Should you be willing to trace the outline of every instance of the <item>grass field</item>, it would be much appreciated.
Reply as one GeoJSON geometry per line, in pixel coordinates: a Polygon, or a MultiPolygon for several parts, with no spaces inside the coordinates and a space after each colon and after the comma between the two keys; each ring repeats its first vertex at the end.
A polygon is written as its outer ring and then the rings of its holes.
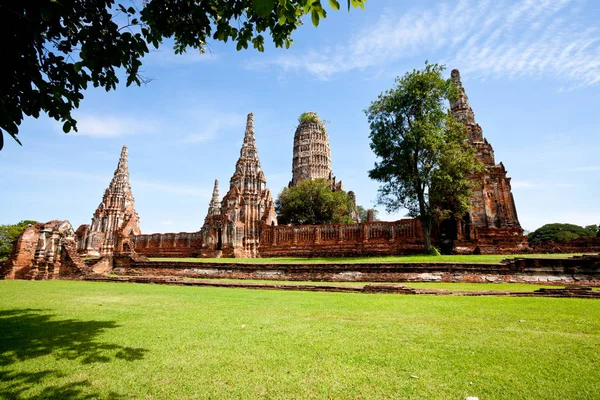
{"type": "Polygon", "coordinates": [[[594,399],[600,392],[600,302],[582,299],[375,295],[332,293],[316,293],[62,281],[0,281],[0,398],[38,399],[43,398],[139,398],[172,399],[205,398],[378,398],[461,399],[474,395],[482,399],[594,399]]]}
{"type": "Polygon", "coordinates": [[[582,254],[523,254],[519,255],[444,255],[438,256],[426,255],[404,256],[368,257],[350,257],[328,258],[298,258],[294,257],[278,258],[238,258],[234,259],[228,258],[150,258],[150,261],[174,261],[187,262],[210,263],[284,263],[297,263],[301,264],[310,263],[392,263],[415,262],[475,262],[496,263],[508,258],[526,257],[529,258],[535,257],[540,258],[566,258],[582,254]]]}

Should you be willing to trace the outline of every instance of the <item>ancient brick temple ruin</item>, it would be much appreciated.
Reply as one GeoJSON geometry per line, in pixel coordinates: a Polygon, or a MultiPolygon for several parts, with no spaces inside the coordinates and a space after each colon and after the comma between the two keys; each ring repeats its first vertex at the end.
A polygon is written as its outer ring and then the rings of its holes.
{"type": "Polygon", "coordinates": [[[251,112],[247,118],[246,129],[239,159],[236,164],[235,171],[230,180],[229,190],[220,203],[218,201],[218,181],[216,181],[210,206],[202,228],[203,240],[202,248],[204,252],[220,251],[224,256],[235,257],[258,257],[258,253],[261,225],[276,225],[277,221],[274,204],[270,190],[266,186],[266,179],[259,160],[254,131],[254,116],[251,112]]]}
{"type": "Polygon", "coordinates": [[[450,237],[454,239],[454,252],[465,253],[480,252],[484,253],[517,252],[522,251],[527,245],[518,218],[515,204],[511,189],[510,180],[502,163],[495,164],[493,148],[483,136],[481,126],[475,122],[475,116],[461,82],[459,70],[454,69],[451,73],[451,77],[459,87],[460,93],[458,100],[451,104],[451,112],[453,116],[463,122],[468,131],[468,141],[476,151],[476,158],[485,166],[483,171],[471,177],[474,183],[473,192],[470,201],[470,209],[467,215],[456,220],[456,228],[447,230],[450,237]]]}
{"type": "MultiPolygon", "coordinates": [[[[343,181],[337,181],[332,169],[331,152],[328,133],[323,122],[315,112],[310,111],[302,114],[299,119],[299,124],[294,135],[292,165],[292,180],[289,182],[288,187],[293,187],[303,180],[324,179],[328,181],[332,191],[343,191],[343,181]]],[[[352,208],[350,211],[350,216],[353,221],[359,222],[355,193],[349,190],[348,194],[352,203],[352,208]]]]}
{"type": "MultiPolygon", "coordinates": [[[[123,147],[117,168],[90,225],[82,225],[74,233],[68,221],[55,221],[26,228],[1,272],[8,277],[53,276],[85,267],[78,256],[110,256],[117,253],[159,257],[222,257],[328,256],[385,255],[422,252],[422,230],[418,219],[405,219],[393,222],[364,221],[354,224],[332,224],[316,226],[278,226],[272,195],[266,184],[265,175],[261,167],[256,144],[253,114],[249,113],[240,154],[226,194],[220,199],[217,180],[202,228],[198,232],[142,235],[129,180],[127,147],[123,147]]],[[[527,243],[518,219],[509,179],[502,163],[495,164],[493,148],[483,136],[461,82],[458,70],[452,70],[451,77],[460,86],[460,97],[450,107],[451,113],[465,124],[468,130],[468,141],[476,149],[476,157],[486,168],[472,177],[474,185],[470,211],[439,226],[433,241],[438,244],[451,243],[450,250],[456,253],[512,253],[527,250],[527,243]]],[[[303,180],[321,178],[328,180],[333,190],[343,190],[342,182],[336,180],[332,170],[331,151],[327,132],[321,119],[313,111],[302,114],[294,136],[291,187],[303,180]]]]}
{"type": "Polygon", "coordinates": [[[63,276],[78,275],[87,268],[77,253],[74,231],[69,221],[61,221],[55,220],[45,223],[38,223],[27,227],[20,236],[14,246],[11,253],[0,269],[0,277],[7,279],[51,279],[63,276]]]}
{"type": "Polygon", "coordinates": [[[128,246],[126,239],[133,235],[140,235],[139,218],[134,206],[134,201],[129,180],[128,163],[128,148],[123,146],[117,168],[109,185],[104,194],[102,201],[95,212],[93,216],[91,225],[83,225],[78,228],[76,233],[78,244],[77,249],[86,256],[97,256],[110,255],[116,250],[124,250],[116,246],[128,246]]]}
{"type": "Polygon", "coordinates": [[[251,112],[247,118],[246,129],[239,159],[236,164],[235,171],[230,180],[229,189],[223,199],[219,200],[218,181],[215,181],[213,194],[204,223],[199,233],[159,234],[135,236],[131,238],[135,252],[149,256],[195,256],[200,255],[208,257],[259,257],[260,232],[262,226],[276,225],[277,221],[271,191],[267,189],[265,176],[260,164],[256,144],[254,126],[254,116],[251,112]]]}
{"type": "Polygon", "coordinates": [[[98,272],[103,269],[110,270],[111,262],[110,256],[119,252],[128,252],[130,236],[141,234],[138,215],[134,208],[134,200],[129,182],[128,161],[128,149],[124,145],[114,176],[104,194],[103,199],[93,216],[91,225],[82,225],[75,232],[68,221],[51,221],[45,224],[40,223],[27,227],[17,241],[11,254],[0,270],[0,275],[7,279],[50,279],[62,276],[76,276],[86,272],[98,272]],[[107,260],[103,260],[94,267],[88,267],[81,258],[83,256],[109,256],[107,260]]]}
{"type": "Polygon", "coordinates": [[[322,178],[327,180],[331,184],[332,190],[343,190],[343,184],[341,181],[337,182],[332,170],[331,152],[328,134],[326,130],[323,122],[316,113],[309,111],[301,115],[299,124],[294,134],[292,168],[292,178],[288,187],[295,186],[301,181],[307,179],[315,179],[322,178]]]}

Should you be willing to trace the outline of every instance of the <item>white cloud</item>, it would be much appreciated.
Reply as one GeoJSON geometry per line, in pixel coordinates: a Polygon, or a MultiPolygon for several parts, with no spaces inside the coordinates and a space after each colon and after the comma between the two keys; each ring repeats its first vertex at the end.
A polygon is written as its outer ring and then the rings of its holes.
{"type": "Polygon", "coordinates": [[[186,143],[203,143],[214,139],[225,130],[229,130],[234,129],[238,131],[245,129],[246,115],[235,113],[225,113],[216,111],[204,110],[200,113],[190,110],[189,115],[194,115],[193,121],[194,129],[189,129],[196,132],[186,136],[182,141],[186,143]]]}
{"type": "Polygon", "coordinates": [[[136,118],[110,115],[96,115],[83,113],[76,116],[78,131],[73,133],[77,136],[87,136],[99,138],[114,138],[126,135],[156,132],[159,128],[157,123],[146,118],[140,117],[136,118]]]}
{"type": "Polygon", "coordinates": [[[377,23],[364,28],[344,44],[327,48],[310,50],[302,54],[289,52],[266,61],[254,61],[247,66],[259,69],[271,64],[286,71],[308,72],[320,79],[328,79],[336,74],[354,70],[377,69],[386,68],[400,61],[417,56],[429,58],[434,51],[452,68],[457,67],[468,73],[484,78],[543,77],[551,77],[569,82],[572,86],[594,85],[600,82],[600,30],[595,27],[587,27],[579,22],[582,13],[579,0],[523,0],[510,4],[500,1],[459,0],[440,4],[430,10],[414,9],[399,15],[393,11],[386,12],[377,23]]]}

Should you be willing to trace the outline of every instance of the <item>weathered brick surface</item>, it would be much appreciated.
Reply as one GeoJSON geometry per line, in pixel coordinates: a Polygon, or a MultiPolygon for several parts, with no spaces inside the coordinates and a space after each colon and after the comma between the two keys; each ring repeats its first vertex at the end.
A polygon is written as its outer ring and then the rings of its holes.
{"type": "Polygon", "coordinates": [[[580,257],[569,259],[518,259],[503,263],[397,263],[375,264],[294,264],[206,263],[180,262],[134,262],[127,258],[115,259],[114,273],[131,276],[159,276],[209,278],[256,279],[302,281],[330,281],[395,282],[409,281],[450,282],[509,282],[538,283],[562,285],[576,283],[596,286],[600,286],[600,261],[593,257],[580,257]]]}
{"type": "Polygon", "coordinates": [[[332,190],[343,190],[343,185],[342,181],[337,182],[332,170],[331,153],[329,139],[327,131],[323,122],[316,113],[311,111],[306,114],[307,118],[299,123],[294,135],[292,167],[292,179],[289,184],[290,187],[295,186],[301,181],[306,179],[310,180],[319,178],[328,180],[332,190]]]}
{"type": "MultiPolygon", "coordinates": [[[[45,224],[41,223],[28,226],[19,237],[8,258],[4,263],[3,268],[0,272],[0,275],[5,279],[23,279],[32,267],[36,249],[38,242],[40,231],[45,224]]],[[[58,221],[50,221],[54,222],[58,221]]]]}
{"type": "Polygon", "coordinates": [[[484,171],[471,177],[474,184],[473,191],[470,201],[470,210],[465,217],[457,221],[456,232],[449,232],[450,236],[457,239],[458,253],[470,253],[474,252],[484,254],[513,252],[518,253],[524,251],[527,247],[527,243],[520,225],[510,183],[505,167],[502,163],[496,164],[493,147],[483,135],[481,126],[475,122],[475,115],[469,104],[467,96],[461,82],[459,70],[452,70],[451,77],[460,88],[460,96],[451,106],[451,111],[453,116],[464,123],[468,132],[468,140],[476,152],[476,157],[484,166],[484,171]]]}
{"type": "Polygon", "coordinates": [[[54,279],[60,277],[66,277],[79,276],[85,272],[86,266],[77,253],[77,248],[72,227],[68,221],[55,221],[40,223],[27,227],[18,239],[12,251],[3,268],[1,275],[6,279],[54,279]]]}
{"type": "Polygon", "coordinates": [[[130,239],[132,246],[136,253],[149,257],[195,257],[199,256],[202,250],[202,234],[199,232],[195,233],[176,233],[156,234],[132,236],[130,239]]]}

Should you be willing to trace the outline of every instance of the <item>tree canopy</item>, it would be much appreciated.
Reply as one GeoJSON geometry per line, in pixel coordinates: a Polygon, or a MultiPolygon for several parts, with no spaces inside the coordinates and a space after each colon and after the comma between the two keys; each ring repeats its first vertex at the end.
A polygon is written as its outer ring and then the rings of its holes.
{"type": "Polygon", "coordinates": [[[595,225],[591,225],[584,227],[572,224],[564,223],[550,223],[552,224],[547,224],[539,228],[528,235],[528,241],[533,244],[547,241],[568,242],[575,239],[582,238],[591,238],[596,236],[597,232],[597,228],[594,230],[595,225]]]}
{"type": "Polygon", "coordinates": [[[589,231],[594,235],[597,235],[599,232],[599,226],[594,224],[590,225],[588,225],[583,228],[589,231]]]}
{"type": "Polygon", "coordinates": [[[37,223],[37,221],[25,220],[16,224],[0,225],[0,260],[1,260],[9,256],[10,253],[14,244],[18,238],[27,226],[37,223]]]}
{"type": "MultiPolygon", "coordinates": [[[[264,51],[265,33],[269,34],[275,46],[288,48],[292,43],[291,33],[302,24],[302,17],[309,14],[315,27],[327,14],[320,0],[181,0],[143,0],[139,8],[133,0],[117,3],[113,0],[52,0],[46,1],[14,0],[0,3],[0,34],[7,45],[3,47],[2,57],[3,73],[0,77],[0,151],[3,146],[5,132],[18,142],[19,127],[25,116],[39,117],[41,112],[63,123],[64,132],[77,131],[77,124],[71,113],[79,104],[88,85],[114,91],[119,80],[118,69],[124,70],[127,85],[144,83],[147,79],[140,75],[142,59],[149,51],[148,44],[157,48],[164,38],[174,38],[174,53],[183,53],[189,48],[204,52],[209,40],[236,42],[236,50],[247,49],[249,45],[260,51],[264,51]]],[[[348,10],[352,7],[364,7],[365,0],[347,0],[348,10]]],[[[339,9],[341,4],[336,0],[328,0],[331,9],[339,9]]]]}
{"type": "Polygon", "coordinates": [[[351,200],[345,191],[332,191],[331,186],[327,180],[323,179],[316,179],[312,180],[302,180],[295,186],[289,188],[285,188],[278,196],[275,202],[275,207],[278,217],[279,224],[304,225],[316,225],[332,223],[355,223],[350,216],[353,204],[351,200]]]}
{"type": "Polygon", "coordinates": [[[448,104],[458,96],[458,89],[452,80],[443,78],[444,66],[426,63],[424,69],[412,71],[396,79],[395,87],[383,93],[365,110],[370,126],[370,147],[378,158],[373,169],[368,172],[371,178],[382,183],[378,190],[378,203],[384,205],[389,213],[405,208],[410,216],[419,218],[423,228],[425,250],[430,251],[432,223],[447,218],[452,215],[462,215],[468,210],[472,184],[469,176],[483,168],[476,159],[474,149],[467,143],[467,133],[463,124],[448,113],[448,104]]]}

